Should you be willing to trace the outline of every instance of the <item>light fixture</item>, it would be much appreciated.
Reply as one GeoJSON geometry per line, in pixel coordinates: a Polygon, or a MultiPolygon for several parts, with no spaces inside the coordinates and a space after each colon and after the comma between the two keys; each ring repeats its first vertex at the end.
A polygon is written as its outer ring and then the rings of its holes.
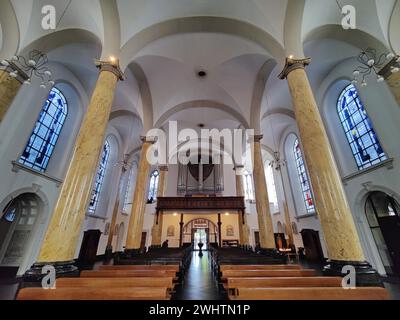
{"type": "Polygon", "coordinates": [[[278,171],[280,171],[281,168],[286,165],[286,160],[282,159],[281,160],[280,154],[281,153],[277,151],[273,153],[273,160],[270,161],[269,166],[278,171]]]}
{"type": "Polygon", "coordinates": [[[29,52],[27,57],[20,55],[15,55],[9,60],[2,60],[1,64],[9,74],[10,78],[16,78],[21,77],[24,81],[22,82],[26,85],[30,85],[32,80],[35,77],[41,80],[40,88],[45,88],[48,86],[52,87],[55,83],[52,78],[52,73],[47,67],[48,59],[46,54],[38,50],[33,50],[29,52]]]}
{"type": "Polygon", "coordinates": [[[174,213],[173,216],[177,216],[177,213],[174,213]]]}
{"type": "Polygon", "coordinates": [[[227,212],[226,211],[225,216],[229,216],[230,214],[231,213],[227,212]]]}
{"type": "MultiPolygon", "coordinates": [[[[395,59],[395,63],[400,64],[400,57],[391,52],[381,54],[378,56],[376,49],[372,48],[367,48],[366,50],[361,52],[357,58],[357,60],[360,64],[353,72],[353,79],[352,83],[356,86],[359,82],[362,87],[368,86],[367,79],[371,74],[376,74],[376,81],[379,83],[384,82],[385,78],[379,74],[379,71],[388,63],[395,59]]],[[[396,73],[400,71],[398,64],[397,66],[391,66],[390,69],[391,73],[396,73]]]]}

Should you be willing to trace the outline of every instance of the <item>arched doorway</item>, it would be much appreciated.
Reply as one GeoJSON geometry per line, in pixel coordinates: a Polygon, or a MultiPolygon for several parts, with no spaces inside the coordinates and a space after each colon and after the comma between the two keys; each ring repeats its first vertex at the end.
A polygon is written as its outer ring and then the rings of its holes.
{"type": "Polygon", "coordinates": [[[211,221],[207,219],[198,218],[190,221],[184,226],[183,233],[183,243],[189,243],[193,244],[195,250],[198,250],[198,243],[202,242],[204,244],[203,249],[206,250],[210,244],[218,243],[218,229],[216,225],[211,221]]]}
{"type": "Polygon", "coordinates": [[[37,222],[41,211],[40,200],[37,195],[29,193],[25,193],[10,201],[5,207],[1,213],[0,220],[0,266],[15,267],[19,267],[23,262],[26,253],[30,251],[30,247],[37,222]]]}
{"type": "Polygon", "coordinates": [[[388,274],[400,274],[400,207],[397,201],[385,193],[381,192],[373,192],[368,195],[365,207],[365,211],[369,225],[385,268],[388,274]]]}

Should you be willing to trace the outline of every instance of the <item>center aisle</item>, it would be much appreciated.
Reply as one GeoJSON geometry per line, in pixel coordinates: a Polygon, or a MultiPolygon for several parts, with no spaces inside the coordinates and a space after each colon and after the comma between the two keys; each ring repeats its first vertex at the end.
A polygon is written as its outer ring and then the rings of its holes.
{"type": "Polygon", "coordinates": [[[211,269],[209,254],[206,250],[201,258],[198,255],[198,251],[192,252],[192,258],[190,266],[185,276],[183,285],[177,288],[176,293],[173,298],[175,300],[220,300],[225,299],[225,296],[218,291],[218,284],[211,269]]]}

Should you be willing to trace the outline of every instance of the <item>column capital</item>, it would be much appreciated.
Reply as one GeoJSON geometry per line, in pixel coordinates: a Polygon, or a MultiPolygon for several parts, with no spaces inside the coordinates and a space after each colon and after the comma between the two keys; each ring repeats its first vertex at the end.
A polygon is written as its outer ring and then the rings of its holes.
{"type": "Polygon", "coordinates": [[[245,166],[243,165],[236,165],[233,169],[236,173],[236,175],[243,175],[244,173],[245,166]]]}
{"type": "Polygon", "coordinates": [[[250,142],[254,142],[252,141],[259,143],[260,143],[264,136],[265,135],[260,134],[257,134],[253,135],[249,135],[249,139],[247,140],[250,142]]]}
{"type": "Polygon", "coordinates": [[[303,69],[311,63],[311,58],[306,58],[298,59],[291,57],[287,57],[286,60],[284,68],[278,77],[282,80],[286,79],[290,72],[291,72],[297,69],[303,69]]]}
{"type": "Polygon", "coordinates": [[[158,170],[159,168],[159,170],[164,172],[168,172],[168,166],[166,165],[162,165],[160,166],[159,166],[158,170]]]}
{"type": "Polygon", "coordinates": [[[104,61],[95,59],[94,62],[96,67],[102,71],[106,71],[111,72],[115,75],[116,75],[118,79],[122,81],[125,80],[125,76],[123,72],[120,67],[119,60],[111,61],[104,61]]]}
{"type": "Polygon", "coordinates": [[[141,136],[140,139],[142,142],[143,143],[149,143],[153,144],[156,143],[157,139],[157,137],[153,136],[141,136]]]}
{"type": "MultiPolygon", "coordinates": [[[[18,75],[15,79],[22,84],[27,80],[29,79],[29,76],[20,68],[13,62],[11,61],[7,61],[9,65],[5,66],[0,65],[0,70],[10,73],[16,71],[18,75]]],[[[10,77],[11,79],[11,76],[10,77]]]]}

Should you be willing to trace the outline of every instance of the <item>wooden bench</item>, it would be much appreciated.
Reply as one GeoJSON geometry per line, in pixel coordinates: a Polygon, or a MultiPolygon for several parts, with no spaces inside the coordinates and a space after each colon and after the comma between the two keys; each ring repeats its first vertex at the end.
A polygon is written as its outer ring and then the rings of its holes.
{"type": "Polygon", "coordinates": [[[220,271],[233,270],[299,270],[303,268],[299,265],[220,265],[220,271]]]}
{"type": "Polygon", "coordinates": [[[368,288],[364,287],[355,289],[331,288],[244,288],[238,287],[238,296],[229,296],[229,299],[234,300],[389,300],[389,293],[383,288],[368,288]]]}
{"type": "Polygon", "coordinates": [[[275,288],[306,287],[341,287],[342,278],[338,277],[290,277],[260,278],[254,277],[256,278],[227,278],[227,282],[224,284],[224,288],[231,294],[237,295],[237,288],[275,288]]]}
{"type": "Polygon", "coordinates": [[[101,265],[98,270],[159,270],[163,271],[163,270],[179,272],[179,265],[101,265]]]}
{"type": "Polygon", "coordinates": [[[234,278],[258,277],[258,278],[263,277],[312,277],[318,275],[317,271],[313,270],[227,270],[222,272],[222,279],[230,278],[234,278]]]}
{"type": "Polygon", "coordinates": [[[101,288],[105,288],[144,287],[164,287],[168,289],[168,290],[172,290],[174,286],[173,281],[173,277],[157,277],[152,278],[146,277],[130,277],[128,278],[60,278],[56,280],[56,288],[71,288],[76,287],[85,288],[92,287],[101,288]]]}
{"type": "Polygon", "coordinates": [[[85,278],[116,278],[139,277],[171,277],[175,278],[177,272],[168,270],[93,270],[89,271],[85,270],[80,273],[80,277],[85,278]]]}
{"type": "Polygon", "coordinates": [[[53,289],[31,288],[25,288],[20,290],[17,296],[17,300],[169,300],[170,298],[166,287],[152,288],[108,288],[88,287],[83,290],[80,288],[60,288],[52,290],[53,289]]]}

